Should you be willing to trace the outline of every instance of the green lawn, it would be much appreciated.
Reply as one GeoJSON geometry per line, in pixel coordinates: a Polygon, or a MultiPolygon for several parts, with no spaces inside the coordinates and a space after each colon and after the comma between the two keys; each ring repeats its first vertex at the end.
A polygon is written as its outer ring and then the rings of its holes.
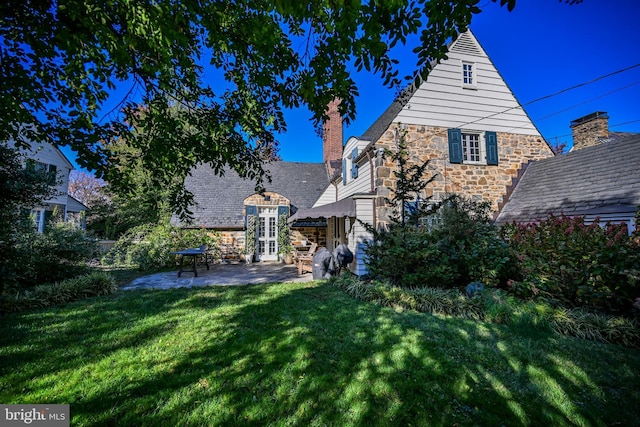
{"type": "Polygon", "coordinates": [[[640,398],[640,350],[508,327],[383,308],[353,299],[326,283],[308,283],[150,291],[130,291],[41,311],[0,317],[0,403],[70,403],[73,425],[162,426],[187,425],[446,425],[536,426],[581,425],[639,425],[640,398]]]}

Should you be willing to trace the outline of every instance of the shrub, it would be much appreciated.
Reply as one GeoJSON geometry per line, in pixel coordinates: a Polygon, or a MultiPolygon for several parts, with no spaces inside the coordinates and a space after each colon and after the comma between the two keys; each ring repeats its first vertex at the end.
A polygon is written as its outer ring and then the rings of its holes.
{"type": "Polygon", "coordinates": [[[185,229],[167,225],[159,225],[149,224],[132,228],[118,240],[113,247],[103,258],[102,263],[120,265],[136,265],[141,270],[145,271],[156,269],[172,267],[176,266],[176,255],[171,252],[191,247],[199,247],[206,244],[215,257],[217,256],[219,238],[217,234],[205,229],[185,229]]]}
{"type": "Polygon", "coordinates": [[[5,290],[12,292],[30,288],[39,284],[63,280],[74,277],[87,271],[87,263],[95,256],[97,249],[95,242],[87,238],[84,231],[69,223],[54,221],[46,229],[45,233],[38,233],[32,225],[22,227],[16,238],[15,245],[11,254],[10,271],[6,272],[7,285],[5,290]]]}
{"type": "Polygon", "coordinates": [[[520,281],[509,283],[509,289],[522,296],[529,297],[543,297],[556,304],[571,308],[582,307],[612,313],[631,313],[633,301],[640,296],[640,243],[628,235],[626,224],[617,225],[609,224],[601,228],[596,220],[592,225],[585,225],[583,218],[551,215],[542,222],[523,225],[512,224],[503,228],[502,232],[512,248],[518,253],[519,266],[522,274],[520,281]]]}
{"type": "Polygon", "coordinates": [[[422,287],[426,286],[447,288],[465,286],[468,282],[477,281],[489,284],[505,283],[514,274],[515,258],[511,250],[500,237],[497,230],[489,219],[489,204],[457,196],[450,196],[434,215],[421,221],[422,226],[395,224],[387,231],[374,233],[375,240],[366,246],[367,266],[372,276],[402,287],[422,287]]]}
{"type": "Polygon", "coordinates": [[[42,308],[95,296],[108,295],[114,293],[117,289],[114,279],[106,273],[102,272],[95,272],[90,274],[81,276],[63,281],[50,284],[45,284],[36,286],[31,289],[20,292],[7,294],[0,300],[0,312],[15,312],[29,309],[42,308]]]}
{"type": "Polygon", "coordinates": [[[612,344],[619,344],[629,347],[640,348],[640,326],[638,321],[608,315],[592,313],[579,309],[554,308],[544,302],[523,301],[499,289],[488,289],[481,292],[477,297],[467,298],[458,289],[443,289],[426,287],[420,288],[402,288],[380,281],[366,281],[347,273],[331,279],[331,283],[355,298],[382,306],[409,309],[432,314],[447,315],[474,320],[511,325],[527,334],[554,331],[555,333],[612,344]]]}

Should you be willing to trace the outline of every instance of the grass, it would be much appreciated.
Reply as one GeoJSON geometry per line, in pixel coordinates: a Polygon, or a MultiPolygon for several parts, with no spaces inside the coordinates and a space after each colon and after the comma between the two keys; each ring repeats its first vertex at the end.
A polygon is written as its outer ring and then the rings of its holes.
{"type": "Polygon", "coordinates": [[[45,310],[0,317],[0,403],[70,403],[73,425],[340,425],[496,425],[521,426],[538,425],[637,425],[640,405],[640,351],[632,349],[506,326],[385,308],[353,299],[326,282],[124,292],[108,297],[95,298],[45,310]]]}

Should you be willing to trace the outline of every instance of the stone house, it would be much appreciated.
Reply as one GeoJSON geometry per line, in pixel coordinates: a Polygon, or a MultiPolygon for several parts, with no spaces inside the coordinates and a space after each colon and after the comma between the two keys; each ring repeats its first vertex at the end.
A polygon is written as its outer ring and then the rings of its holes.
{"type": "Polygon", "coordinates": [[[255,193],[253,183],[243,180],[229,170],[220,178],[207,166],[197,167],[185,182],[186,188],[195,195],[194,225],[219,230],[223,237],[223,251],[241,253],[245,250],[249,217],[255,215],[258,220],[258,259],[275,260],[279,251],[278,244],[273,239],[278,235],[281,215],[289,216],[288,225],[293,232],[293,243],[314,242],[331,250],[341,243],[347,244],[356,257],[350,267],[355,274],[366,274],[363,247],[372,237],[359,221],[381,228],[388,224],[391,207],[385,202],[395,187],[395,164],[384,154],[385,150],[395,150],[400,135],[404,133],[411,160],[417,164],[430,159],[430,174],[436,174],[436,180],[416,200],[431,196],[436,200],[451,192],[489,200],[495,214],[524,166],[531,161],[551,157],[553,153],[473,34],[468,30],[451,43],[447,59],[435,64],[426,81],[407,87],[361,136],[352,136],[343,142],[343,128],[337,101],[329,105],[323,131],[324,163],[277,162],[267,165],[274,178],[263,195],[255,193]]]}
{"type": "Polygon", "coordinates": [[[535,222],[547,217],[550,213],[585,217],[585,223],[590,224],[597,220],[602,224],[609,221],[613,223],[626,223],[630,232],[637,228],[636,213],[640,203],[640,134],[630,133],[610,132],[608,126],[608,115],[603,112],[596,112],[571,122],[574,143],[571,153],[537,161],[528,165],[497,217],[496,223],[518,222],[523,223],[535,222]]]}
{"type": "Polygon", "coordinates": [[[449,193],[456,193],[489,201],[495,215],[525,165],[532,161],[554,156],[553,151],[532,122],[473,34],[469,31],[460,35],[449,47],[448,59],[434,65],[427,79],[420,84],[408,87],[361,136],[348,138],[343,148],[340,171],[332,176],[331,183],[311,209],[298,211],[289,221],[294,226],[299,220],[327,219],[327,244],[330,249],[345,242],[356,255],[351,267],[354,273],[363,275],[366,271],[363,249],[364,243],[373,238],[356,219],[370,224],[379,229],[388,224],[391,208],[385,200],[391,197],[395,184],[396,165],[384,154],[385,150],[396,150],[398,140],[404,132],[410,160],[416,164],[430,159],[429,172],[437,178],[422,194],[415,194],[416,201],[431,197],[437,201],[449,193]]]}

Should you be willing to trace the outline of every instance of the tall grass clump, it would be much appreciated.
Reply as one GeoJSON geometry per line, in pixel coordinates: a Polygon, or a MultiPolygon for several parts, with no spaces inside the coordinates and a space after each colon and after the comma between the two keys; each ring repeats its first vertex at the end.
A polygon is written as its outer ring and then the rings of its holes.
{"type": "Polygon", "coordinates": [[[30,289],[19,292],[5,294],[0,300],[0,312],[14,312],[47,307],[66,303],[86,298],[97,296],[109,295],[115,292],[117,288],[115,281],[110,275],[104,272],[95,272],[74,278],[48,284],[38,285],[30,289]]]}

